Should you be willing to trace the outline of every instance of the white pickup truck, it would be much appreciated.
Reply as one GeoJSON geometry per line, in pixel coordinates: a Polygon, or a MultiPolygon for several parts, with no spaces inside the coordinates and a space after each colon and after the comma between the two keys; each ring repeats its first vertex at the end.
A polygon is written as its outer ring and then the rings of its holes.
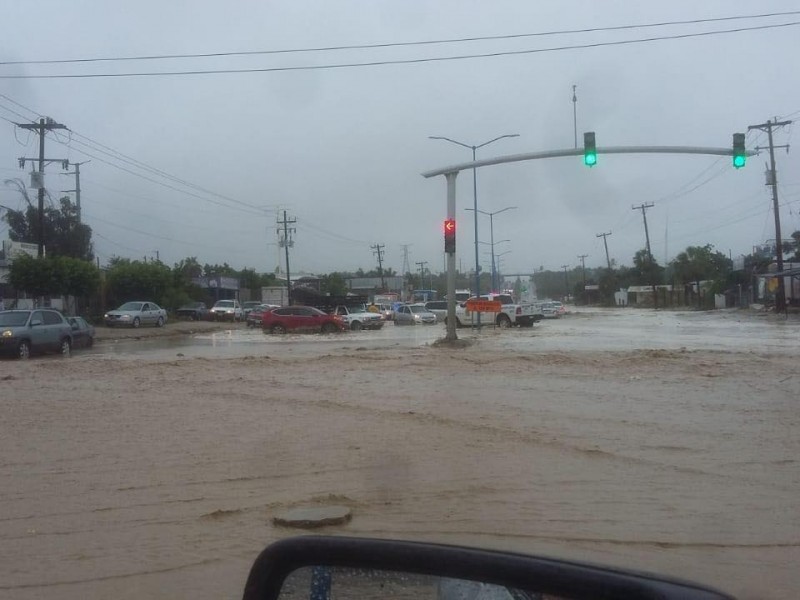
{"type": "Polygon", "coordinates": [[[356,331],[363,329],[368,329],[372,330],[381,329],[385,322],[382,314],[371,312],[361,309],[339,305],[334,309],[333,314],[339,315],[348,325],[351,330],[356,331]]]}
{"type": "MultiPolygon", "coordinates": [[[[540,308],[532,304],[526,303],[519,304],[515,303],[511,295],[505,294],[489,294],[480,296],[479,300],[489,300],[501,302],[501,311],[497,313],[487,312],[479,312],[481,324],[494,325],[506,328],[514,326],[527,327],[532,327],[534,323],[540,321],[544,316],[540,308]]],[[[456,304],[456,326],[461,327],[477,324],[477,313],[466,309],[466,302],[456,304]]]]}

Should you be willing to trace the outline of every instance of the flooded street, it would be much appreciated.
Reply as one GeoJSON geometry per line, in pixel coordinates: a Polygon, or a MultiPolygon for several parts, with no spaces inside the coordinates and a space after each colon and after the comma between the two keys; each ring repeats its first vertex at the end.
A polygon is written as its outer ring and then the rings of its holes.
{"type": "Polygon", "coordinates": [[[661,572],[713,585],[741,598],[788,598],[800,591],[800,464],[798,393],[800,386],[800,321],[740,312],[658,312],[586,310],[524,330],[458,330],[473,345],[459,351],[430,345],[445,333],[443,326],[387,327],[380,331],[328,336],[270,336],[240,327],[190,336],[106,339],[71,360],[0,361],[3,410],[0,419],[0,598],[239,598],[251,562],[267,543],[298,532],[273,526],[270,517],[288,507],[334,501],[352,508],[353,521],[324,533],[429,540],[517,550],[661,572]]]}

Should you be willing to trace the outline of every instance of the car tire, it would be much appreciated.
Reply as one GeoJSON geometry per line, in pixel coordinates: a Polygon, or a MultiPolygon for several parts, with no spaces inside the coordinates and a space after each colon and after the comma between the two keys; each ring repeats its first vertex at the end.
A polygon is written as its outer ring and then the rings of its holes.
{"type": "Polygon", "coordinates": [[[156,323],[156,327],[159,328],[164,326],[164,319],[163,317],[159,317],[156,323]]]}
{"type": "Polygon", "coordinates": [[[60,348],[60,352],[61,356],[65,358],[69,358],[72,356],[71,347],[71,341],[67,338],[61,339],[60,348]]]}
{"type": "Polygon", "coordinates": [[[30,343],[26,340],[22,340],[18,346],[18,350],[17,355],[19,359],[24,360],[29,359],[31,354],[30,347],[30,343]]]}
{"type": "Polygon", "coordinates": [[[352,331],[360,331],[362,328],[362,323],[358,321],[354,321],[351,325],[351,327],[350,327],[352,331]]]}
{"type": "Polygon", "coordinates": [[[139,328],[140,324],[140,319],[137,317],[135,317],[132,323],[132,326],[135,328],[139,328]]]}
{"type": "Polygon", "coordinates": [[[510,328],[512,325],[510,318],[506,315],[502,314],[497,317],[497,325],[501,328],[510,328]]]}
{"type": "Polygon", "coordinates": [[[286,333],[286,329],[283,325],[277,324],[279,325],[273,325],[270,330],[271,333],[274,334],[278,335],[282,335],[286,333]]]}
{"type": "Polygon", "coordinates": [[[337,332],[337,328],[334,324],[330,323],[326,323],[322,326],[321,331],[321,333],[325,334],[329,334],[337,332]]]}

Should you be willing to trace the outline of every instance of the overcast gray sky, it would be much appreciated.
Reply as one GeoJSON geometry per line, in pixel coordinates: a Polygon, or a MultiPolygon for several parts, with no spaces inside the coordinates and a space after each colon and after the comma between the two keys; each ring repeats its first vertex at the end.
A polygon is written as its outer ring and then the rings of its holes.
{"type": "MultiPolygon", "coordinates": [[[[800,118],[800,85],[795,64],[800,53],[800,26],[704,37],[474,59],[347,68],[184,76],[62,79],[0,79],[0,117],[16,122],[47,115],[74,131],[47,137],[47,156],[92,161],[82,167],[83,209],[99,258],[159,256],[169,265],[189,255],[206,262],[273,271],[277,263],[276,206],[298,220],[291,268],[313,273],[374,267],[370,244],[385,244],[386,265],[401,270],[403,244],[410,244],[410,262],[428,261],[436,271],[443,267],[444,178],[422,179],[420,172],[469,159],[471,150],[427,138],[437,134],[475,145],[504,134],[520,134],[479,150],[479,157],[573,147],[572,84],[577,85],[578,132],[596,130],[598,145],[689,145],[730,147],[732,134],[773,117],[800,118]],[[227,198],[211,195],[100,152],[110,149],[227,198]],[[174,191],[124,171],[118,166],[184,191],[174,191]]],[[[38,3],[4,1],[0,62],[293,49],[523,34],[800,10],[798,2],[678,1],[659,3],[635,1],[339,1],[231,2],[139,0],[131,3],[45,0],[38,3]]],[[[648,215],[653,252],[660,263],[689,245],[709,243],[736,256],[775,235],[770,192],[764,185],[765,152],[737,172],[726,158],[695,156],[600,156],[598,167],[589,170],[578,157],[489,167],[478,171],[478,207],[487,211],[519,206],[495,218],[495,240],[510,239],[498,247],[506,273],[578,264],[578,254],[588,254],[587,267],[606,262],[599,232],[613,231],[608,240],[612,258],[625,265],[645,242],[641,214],[630,206],[654,201],[648,215]]],[[[0,66],[0,75],[148,72],[324,65],[506,52],[795,22],[800,15],[642,29],[414,46],[191,59],[0,66]]],[[[784,236],[800,228],[800,173],[797,153],[777,152],[784,236]]],[[[37,138],[3,120],[0,124],[0,176],[23,176],[16,158],[37,155],[37,138]]],[[[465,270],[474,265],[471,173],[458,176],[458,261],[465,270]]],[[[51,192],[73,188],[73,181],[52,164],[46,178],[51,192]]],[[[792,143],[792,127],[776,132],[776,144],[792,143]]],[[[4,188],[0,204],[20,206],[19,198],[4,188]]],[[[480,240],[489,241],[488,218],[480,218],[480,240]]],[[[748,148],[766,143],[766,135],[748,135],[748,148]]],[[[481,246],[481,262],[489,268],[488,246],[481,246]]]]}

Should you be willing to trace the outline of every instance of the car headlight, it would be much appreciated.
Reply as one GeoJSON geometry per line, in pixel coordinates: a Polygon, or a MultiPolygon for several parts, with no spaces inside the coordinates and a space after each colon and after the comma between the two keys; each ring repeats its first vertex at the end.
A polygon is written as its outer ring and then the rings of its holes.
{"type": "Polygon", "coordinates": [[[6,330],[2,332],[2,337],[6,338],[9,337],[13,337],[13,332],[10,330],[6,330]]]}

